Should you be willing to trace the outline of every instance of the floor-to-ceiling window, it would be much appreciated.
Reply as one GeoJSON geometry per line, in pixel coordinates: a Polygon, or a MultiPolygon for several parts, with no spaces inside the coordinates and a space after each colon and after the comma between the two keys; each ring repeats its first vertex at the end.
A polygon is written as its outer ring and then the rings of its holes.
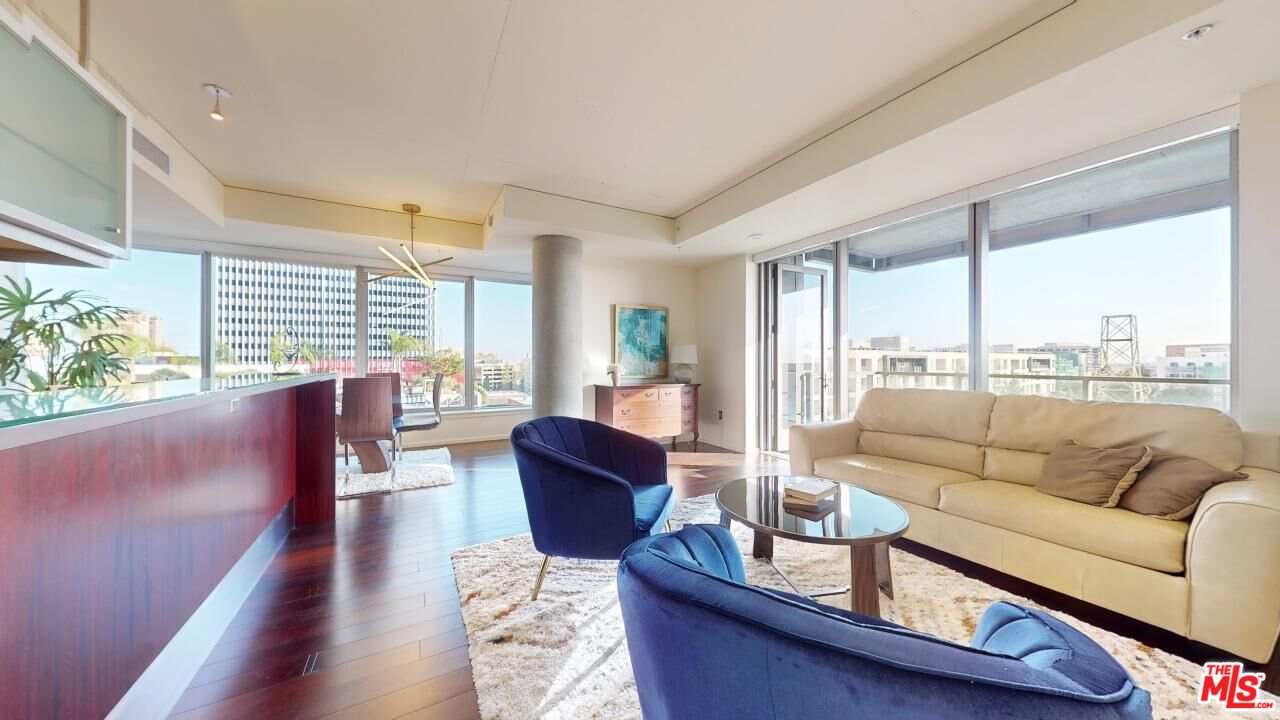
{"type": "MultiPolygon", "coordinates": [[[[286,258],[138,248],[130,260],[114,262],[108,270],[32,264],[23,267],[24,280],[11,302],[32,304],[33,311],[68,292],[76,293],[62,311],[65,315],[89,304],[105,305],[119,321],[103,327],[70,328],[63,352],[109,332],[112,344],[103,351],[115,358],[109,384],[213,376],[222,378],[293,372],[332,372],[343,378],[366,372],[398,372],[402,377],[402,404],[410,411],[432,408],[436,374],[441,374],[440,405],[445,411],[523,409],[532,404],[532,289],[526,278],[503,272],[489,276],[432,274],[434,288],[384,267],[316,264],[297,254],[286,258]],[[31,281],[33,298],[26,298],[25,281],[31,281]]],[[[22,343],[35,377],[0,380],[5,388],[32,390],[65,383],[49,376],[50,352],[22,343]]]]}
{"type": "Polygon", "coordinates": [[[215,256],[212,260],[212,314],[215,361],[214,372],[220,377],[273,372],[334,372],[344,377],[355,373],[357,344],[354,269],[250,258],[215,256]]]}
{"type": "Polygon", "coordinates": [[[827,417],[853,413],[864,392],[875,387],[968,389],[1080,399],[1183,403],[1230,411],[1233,277],[1232,176],[1234,132],[1205,132],[1181,143],[1164,141],[1158,148],[1081,161],[1078,171],[1057,172],[980,195],[973,188],[957,193],[954,206],[931,200],[931,209],[913,217],[910,208],[856,225],[846,237],[767,262],[761,275],[762,444],[785,452],[787,427],[824,417],[809,410],[823,398],[800,380],[804,368],[821,366],[821,354],[804,366],[804,348],[834,338],[835,385],[845,402],[826,401],[827,417]],[[819,284],[829,281],[834,291],[826,305],[802,301],[820,296],[819,284]],[[832,263],[814,265],[812,258],[832,258],[832,263]]]}
{"type": "Polygon", "coordinates": [[[370,280],[366,284],[368,316],[368,372],[384,373],[395,372],[401,375],[402,404],[407,408],[429,408],[433,406],[435,374],[442,374],[441,408],[464,407],[465,355],[464,329],[465,321],[465,282],[436,278],[434,291],[416,279],[402,275],[386,276],[386,271],[366,271],[370,280]]]}
{"type": "Polygon", "coordinates": [[[1231,286],[1230,135],[1221,134],[1144,154],[990,199],[990,252],[986,270],[990,389],[998,393],[1036,394],[1077,399],[1186,403],[1228,410],[1230,389],[1231,286]]]}
{"type": "Polygon", "coordinates": [[[484,408],[525,407],[532,405],[532,285],[521,283],[476,280],[474,294],[476,406],[484,408]]]}
{"type": "Polygon", "coordinates": [[[848,302],[847,359],[844,374],[849,408],[854,408],[865,391],[876,387],[966,389],[969,381],[969,312],[968,213],[962,206],[852,236],[844,242],[848,254],[847,291],[848,302]]]}
{"type": "MultiPolygon", "coordinates": [[[[143,382],[201,377],[201,258],[200,254],[135,250],[130,260],[113,262],[109,269],[69,267],[57,265],[27,264],[25,276],[37,298],[28,315],[48,306],[47,301],[69,292],[77,292],[77,301],[88,304],[117,306],[122,312],[114,326],[77,328],[69,321],[70,339],[80,345],[89,335],[108,333],[121,337],[110,352],[124,355],[126,368],[109,383],[143,382]]],[[[28,351],[30,368],[40,374],[48,374],[49,353],[32,346],[28,351]]],[[[63,344],[53,364],[66,365],[72,352],[70,344],[63,344]]],[[[33,386],[25,382],[21,386],[39,388],[49,380],[48,376],[33,386]]],[[[66,378],[54,378],[54,384],[65,384],[66,378]]]]}

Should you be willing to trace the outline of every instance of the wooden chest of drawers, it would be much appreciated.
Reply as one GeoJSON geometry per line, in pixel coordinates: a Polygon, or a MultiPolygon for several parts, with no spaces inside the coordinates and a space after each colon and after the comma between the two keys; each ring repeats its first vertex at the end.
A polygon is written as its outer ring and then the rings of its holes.
{"type": "Polygon", "coordinates": [[[616,386],[596,385],[596,421],[633,433],[649,437],[672,437],[673,449],[678,435],[692,433],[695,448],[699,436],[698,425],[698,384],[646,384],[616,386]]]}

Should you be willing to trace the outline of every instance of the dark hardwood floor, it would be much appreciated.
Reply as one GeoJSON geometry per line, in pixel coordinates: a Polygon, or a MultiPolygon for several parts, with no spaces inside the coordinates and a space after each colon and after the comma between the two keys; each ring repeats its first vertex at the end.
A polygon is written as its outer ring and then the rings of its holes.
{"type": "MultiPolygon", "coordinates": [[[[294,531],[174,710],[174,718],[256,718],[465,719],[479,717],[450,555],[457,548],[528,531],[523,499],[507,441],[452,446],[456,481],[452,485],[338,502],[335,526],[294,531]]],[[[761,470],[785,470],[787,463],[761,455],[742,456],[701,444],[696,453],[685,443],[669,455],[670,478],[680,498],[710,493],[722,481],[761,470]]]]}
{"type": "MultiPolygon", "coordinates": [[[[528,531],[522,495],[508,443],[502,441],[452,446],[456,481],[453,485],[338,502],[335,526],[294,531],[175,709],[175,718],[256,718],[465,719],[479,717],[466,640],[450,558],[454,549],[528,531]]],[[[1052,608],[1200,663],[1222,654],[1171,633],[906,540],[898,540],[895,546],[1052,608]]],[[[701,445],[696,453],[686,444],[668,456],[670,479],[680,499],[710,493],[723,481],[757,472],[786,471],[787,462],[759,454],[744,456],[701,445]]]]}

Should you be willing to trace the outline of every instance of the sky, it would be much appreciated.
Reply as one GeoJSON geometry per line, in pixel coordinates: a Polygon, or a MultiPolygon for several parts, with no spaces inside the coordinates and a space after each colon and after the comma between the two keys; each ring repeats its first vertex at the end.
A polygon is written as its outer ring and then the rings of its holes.
{"type": "MultiPolygon", "coordinates": [[[[59,291],[81,289],[120,305],[162,318],[162,340],[181,354],[197,355],[199,351],[199,324],[200,256],[193,254],[135,250],[130,261],[113,263],[109,270],[33,264],[26,265],[26,274],[36,288],[53,288],[59,291]]],[[[518,361],[531,352],[531,289],[529,285],[483,281],[476,281],[476,351],[494,353],[501,359],[518,361]]],[[[437,339],[441,347],[464,348],[464,285],[459,282],[439,281],[438,286],[437,339]]]]}
{"type": "MultiPolygon", "coordinates": [[[[502,360],[518,361],[532,352],[532,293],[530,285],[477,280],[475,284],[475,331],[476,353],[492,353],[502,360]]],[[[437,341],[440,347],[452,347],[461,351],[464,346],[465,326],[464,289],[463,282],[437,282],[437,341]]]]}
{"type": "MultiPolygon", "coordinates": [[[[992,252],[986,269],[988,343],[1034,346],[1047,342],[1098,344],[1103,314],[1136,314],[1141,358],[1148,360],[1162,354],[1168,344],[1223,343],[1230,341],[1230,210],[1222,209],[992,252]]],[[[878,273],[853,272],[850,287],[850,337],[855,339],[906,334],[915,348],[942,347],[968,343],[967,258],[954,259],[878,273]]]]}
{"type": "Polygon", "coordinates": [[[142,311],[162,318],[161,340],[181,354],[194,355],[199,354],[200,275],[201,257],[196,254],[135,250],[129,262],[114,261],[109,269],[85,268],[32,264],[26,265],[26,275],[37,291],[43,288],[52,288],[58,291],[83,290],[104,299],[109,303],[142,311]]]}

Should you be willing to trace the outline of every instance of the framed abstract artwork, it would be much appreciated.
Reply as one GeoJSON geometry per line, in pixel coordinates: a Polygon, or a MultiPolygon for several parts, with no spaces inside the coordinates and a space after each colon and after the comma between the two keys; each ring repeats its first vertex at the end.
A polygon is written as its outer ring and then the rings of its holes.
{"type": "Polygon", "coordinates": [[[668,377],[668,329],[669,309],[665,307],[617,304],[613,306],[613,363],[620,366],[624,377],[653,379],[668,377]]]}

